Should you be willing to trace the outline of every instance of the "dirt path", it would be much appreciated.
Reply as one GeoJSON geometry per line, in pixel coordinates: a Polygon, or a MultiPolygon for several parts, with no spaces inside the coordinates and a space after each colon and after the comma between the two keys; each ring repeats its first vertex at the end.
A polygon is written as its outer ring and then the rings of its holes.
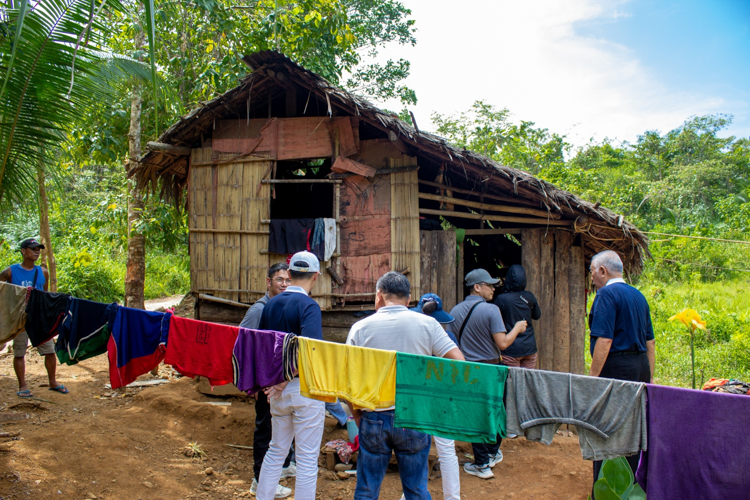
{"type": "Polygon", "coordinates": [[[151,311],[155,311],[161,308],[165,308],[164,309],[176,306],[182,301],[184,295],[176,295],[169,297],[164,297],[157,299],[152,299],[144,301],[145,309],[151,311]]]}
{"type": "MultiPolygon", "coordinates": [[[[46,380],[42,359],[31,350],[26,360],[29,384],[34,395],[50,402],[22,400],[15,395],[16,385],[11,356],[4,353],[0,356],[0,409],[0,415],[13,411],[31,414],[30,420],[0,424],[0,432],[21,431],[21,440],[0,439],[10,445],[10,451],[0,451],[0,499],[115,499],[119,500],[174,499],[223,499],[246,498],[252,478],[252,451],[228,448],[225,443],[252,446],[254,408],[250,398],[217,398],[200,394],[191,379],[175,378],[170,368],[161,366],[161,376],[172,380],[168,384],[140,389],[128,389],[122,394],[104,388],[108,381],[106,357],[101,356],[72,367],[59,367],[59,379],[71,390],[68,396],[54,393],[41,386],[46,380]],[[188,443],[198,443],[207,457],[195,460],[183,454],[188,443]],[[204,404],[210,401],[229,401],[231,407],[220,407],[204,404]]],[[[461,473],[462,496],[468,499],[585,499],[590,487],[591,464],[581,459],[577,438],[558,435],[550,447],[520,439],[504,441],[502,448],[506,459],[494,469],[495,479],[486,481],[461,473]]],[[[340,500],[353,498],[355,479],[339,480],[322,466],[318,483],[318,499],[340,500]]],[[[381,494],[382,500],[397,500],[401,494],[398,472],[388,470],[381,494]]],[[[327,419],[324,440],[346,437],[344,430],[334,430],[332,421],[327,419]]],[[[428,486],[434,499],[442,499],[441,480],[433,476],[428,486]]],[[[458,460],[463,463],[471,449],[467,443],[457,443],[458,460]]],[[[293,487],[294,479],[286,483],[293,487]]]]}

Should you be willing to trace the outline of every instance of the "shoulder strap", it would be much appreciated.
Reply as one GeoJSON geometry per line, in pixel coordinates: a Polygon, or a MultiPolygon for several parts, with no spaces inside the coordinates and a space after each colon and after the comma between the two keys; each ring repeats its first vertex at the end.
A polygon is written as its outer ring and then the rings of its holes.
{"type": "Polygon", "coordinates": [[[457,335],[457,339],[460,345],[461,338],[465,327],[466,327],[467,323],[475,308],[483,302],[480,301],[473,305],[470,309],[468,313],[461,326],[457,335]]]}

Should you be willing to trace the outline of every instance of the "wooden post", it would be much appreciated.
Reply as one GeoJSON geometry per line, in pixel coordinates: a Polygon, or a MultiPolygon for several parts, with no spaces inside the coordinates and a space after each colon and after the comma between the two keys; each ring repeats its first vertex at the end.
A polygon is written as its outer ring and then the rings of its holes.
{"type": "Polygon", "coordinates": [[[538,368],[544,370],[553,370],[554,338],[554,299],[555,287],[554,264],[554,238],[551,231],[547,231],[541,235],[539,276],[540,290],[538,298],[542,315],[535,330],[538,349],[538,368]]]}
{"type": "Polygon", "coordinates": [[[437,286],[434,283],[432,287],[437,289],[436,293],[441,297],[443,304],[443,308],[448,311],[451,310],[456,303],[456,298],[454,284],[456,281],[456,242],[455,231],[449,230],[445,231],[435,231],[438,243],[439,250],[437,266],[439,270],[439,276],[437,286]]]}
{"type": "Polygon", "coordinates": [[[433,267],[431,250],[432,244],[432,231],[420,231],[420,247],[421,281],[421,295],[429,293],[432,285],[430,270],[433,267]]]}
{"type": "Polygon", "coordinates": [[[556,230],[554,233],[555,237],[555,274],[554,340],[553,370],[561,372],[570,372],[570,294],[569,285],[570,251],[572,240],[572,233],[565,231],[556,230]]]}
{"type": "Polygon", "coordinates": [[[570,311],[570,373],[584,374],[585,366],[585,318],[586,314],[585,281],[586,270],[584,252],[582,247],[572,246],[570,250],[569,283],[570,311]]]}
{"type": "Polygon", "coordinates": [[[526,290],[531,291],[538,299],[541,291],[540,270],[541,250],[541,229],[522,229],[521,234],[522,262],[525,271],[527,282],[526,290]]]}
{"type": "Polygon", "coordinates": [[[464,240],[457,244],[457,255],[456,278],[456,303],[461,303],[464,299],[464,240]]]}

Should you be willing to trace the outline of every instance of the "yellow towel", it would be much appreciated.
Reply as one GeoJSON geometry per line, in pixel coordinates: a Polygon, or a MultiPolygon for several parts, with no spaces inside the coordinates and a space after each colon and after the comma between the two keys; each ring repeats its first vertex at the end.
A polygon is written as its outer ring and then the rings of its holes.
{"type": "Polygon", "coordinates": [[[342,398],[352,403],[355,407],[373,410],[395,406],[396,352],[354,346],[330,342],[320,341],[299,336],[298,363],[301,394],[306,397],[327,402],[335,402],[336,398],[342,398]]]}

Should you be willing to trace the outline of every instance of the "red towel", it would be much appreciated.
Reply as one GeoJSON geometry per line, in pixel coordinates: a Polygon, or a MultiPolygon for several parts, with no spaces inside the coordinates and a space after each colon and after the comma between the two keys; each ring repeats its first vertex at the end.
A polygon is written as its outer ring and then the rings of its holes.
{"type": "Polygon", "coordinates": [[[233,382],[233,376],[232,353],[239,331],[238,327],[212,323],[172,316],[170,326],[165,359],[164,363],[172,366],[183,375],[191,377],[200,376],[207,377],[212,386],[224,385],[233,382]]]}

